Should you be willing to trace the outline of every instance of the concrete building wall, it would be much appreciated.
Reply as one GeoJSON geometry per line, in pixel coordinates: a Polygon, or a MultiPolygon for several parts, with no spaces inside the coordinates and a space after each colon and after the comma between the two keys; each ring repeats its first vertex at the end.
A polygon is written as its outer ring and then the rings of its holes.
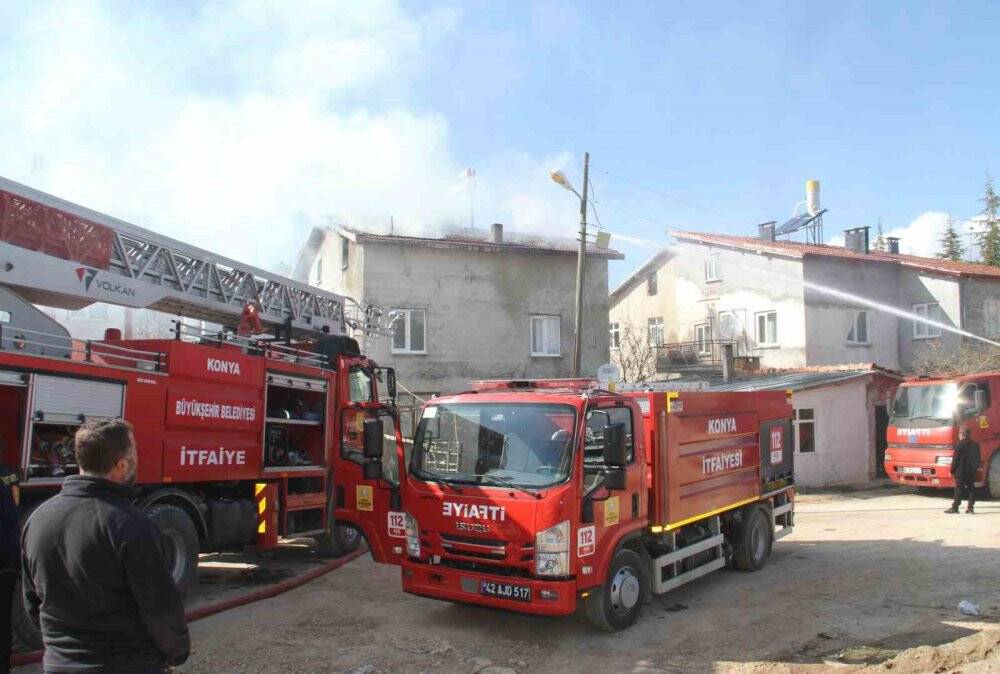
{"type": "Polygon", "coordinates": [[[646,279],[640,280],[609,307],[609,322],[618,324],[623,330],[627,323],[645,334],[649,319],[659,317],[663,319],[664,329],[664,341],[669,342],[678,340],[676,313],[676,291],[675,260],[669,260],[658,269],[652,272],[656,277],[656,285],[657,291],[655,295],[649,295],[646,279]]]}
{"type": "MultiPolygon", "coordinates": [[[[395,367],[402,386],[421,394],[466,390],[470,380],[485,378],[528,377],[569,377],[572,371],[576,255],[540,253],[491,253],[471,248],[370,241],[350,244],[351,257],[342,278],[328,288],[391,309],[403,308],[426,310],[426,354],[392,354],[390,338],[370,340],[365,349],[379,364],[395,367]],[[533,314],[559,316],[560,356],[531,356],[530,318],[533,314]]],[[[585,288],[582,373],[593,377],[598,366],[609,360],[607,260],[588,256],[585,288]]],[[[320,255],[334,261],[336,272],[340,272],[340,235],[328,236],[320,255]]]]}
{"type": "MultiPolygon", "coordinates": [[[[938,303],[942,313],[941,321],[947,325],[959,327],[962,323],[960,280],[954,277],[933,275],[907,270],[902,270],[899,277],[898,288],[900,307],[907,311],[912,311],[915,304],[938,303]]],[[[940,336],[932,337],[916,337],[914,331],[914,321],[901,319],[898,344],[900,367],[904,370],[911,370],[914,362],[921,354],[931,349],[956,350],[960,348],[962,338],[957,334],[942,330],[940,336]]]]}
{"type": "Polygon", "coordinates": [[[798,260],[696,244],[682,243],[676,261],[676,308],[678,340],[693,342],[698,324],[711,323],[712,339],[733,338],[739,342],[743,353],[760,357],[762,367],[798,367],[807,365],[805,319],[802,279],[802,262],[798,260]],[[777,345],[762,345],[758,343],[756,332],[757,314],[773,311],[777,314],[777,345]],[[706,280],[705,263],[716,258],[717,280],[706,280]],[[734,334],[726,335],[730,328],[734,334]]]}
{"type": "Polygon", "coordinates": [[[1000,340],[1000,283],[996,280],[990,280],[978,278],[966,278],[961,283],[961,292],[963,307],[963,321],[962,325],[966,330],[993,340],[1000,340]]]}
{"type": "Polygon", "coordinates": [[[874,362],[891,369],[900,368],[899,349],[900,331],[910,326],[901,324],[901,318],[887,311],[880,311],[842,296],[821,292],[815,286],[827,288],[864,298],[877,298],[879,302],[892,306],[899,306],[898,267],[891,265],[867,264],[831,258],[814,258],[803,260],[804,280],[815,285],[805,288],[805,325],[807,344],[806,358],[808,365],[829,365],[864,362],[874,362]],[[866,311],[867,343],[848,342],[848,336],[861,311],[866,311]]]}
{"type": "Polygon", "coordinates": [[[795,482],[803,486],[818,487],[861,483],[870,479],[871,456],[873,446],[872,427],[867,394],[868,377],[859,377],[845,382],[794,392],[792,399],[794,409],[813,409],[815,429],[815,452],[795,454],[795,482]]]}

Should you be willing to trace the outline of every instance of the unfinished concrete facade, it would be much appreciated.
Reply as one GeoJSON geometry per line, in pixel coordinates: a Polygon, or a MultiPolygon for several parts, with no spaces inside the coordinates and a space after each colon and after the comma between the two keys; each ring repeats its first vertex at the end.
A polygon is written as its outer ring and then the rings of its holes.
{"type": "Polygon", "coordinates": [[[694,340],[703,324],[714,339],[731,339],[743,354],[760,358],[761,367],[797,367],[874,361],[893,370],[911,371],[922,354],[931,349],[941,352],[956,351],[964,339],[958,334],[892,312],[899,311],[920,316],[985,337],[1000,335],[1000,268],[875,251],[857,252],[838,247],[724,235],[672,232],[680,245],[675,266],[679,339],[694,340]],[[874,300],[885,307],[866,306],[864,299],[874,300]]]}
{"type": "MultiPolygon", "coordinates": [[[[378,235],[343,227],[314,230],[293,272],[294,277],[331,291],[400,312],[395,337],[369,340],[363,349],[380,364],[395,367],[400,384],[421,397],[467,389],[471,379],[494,378],[565,377],[571,376],[574,329],[574,292],[577,254],[574,241],[553,241],[492,232],[466,231],[441,238],[378,235]]],[[[622,259],[618,252],[593,248],[588,250],[585,280],[581,360],[581,374],[594,377],[598,366],[608,361],[608,259],[622,259]]]]}

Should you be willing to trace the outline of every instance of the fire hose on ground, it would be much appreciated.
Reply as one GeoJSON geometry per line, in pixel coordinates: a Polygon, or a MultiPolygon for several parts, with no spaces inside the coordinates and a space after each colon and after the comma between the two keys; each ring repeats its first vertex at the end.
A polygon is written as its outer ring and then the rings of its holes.
{"type": "MultiPolygon", "coordinates": [[[[215,603],[195,608],[186,613],[186,619],[189,623],[223,612],[227,610],[273,597],[299,587],[326,574],[367,553],[367,547],[362,547],[357,550],[344,556],[330,561],[301,575],[281,581],[263,589],[215,603]]],[[[38,650],[29,652],[12,654],[10,663],[12,667],[37,663],[42,661],[44,650],[38,650]]]]}

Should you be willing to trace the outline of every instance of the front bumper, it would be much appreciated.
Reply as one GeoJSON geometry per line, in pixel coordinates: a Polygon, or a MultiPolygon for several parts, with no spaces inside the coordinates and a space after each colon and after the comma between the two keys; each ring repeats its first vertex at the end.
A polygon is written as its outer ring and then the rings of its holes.
{"type": "Polygon", "coordinates": [[[576,581],[572,579],[556,580],[541,580],[467,571],[407,560],[402,563],[402,585],[405,592],[426,597],[484,606],[537,615],[567,615],[575,612],[577,600],[576,581]],[[510,583],[531,587],[531,602],[525,602],[481,595],[479,589],[481,580],[499,583],[510,583]],[[548,599],[542,598],[542,591],[555,594],[554,598],[548,599]]]}
{"type": "Polygon", "coordinates": [[[952,488],[956,485],[948,465],[905,462],[887,462],[885,468],[890,481],[903,485],[940,488],[952,488]],[[919,473],[910,471],[920,469],[919,473]]]}

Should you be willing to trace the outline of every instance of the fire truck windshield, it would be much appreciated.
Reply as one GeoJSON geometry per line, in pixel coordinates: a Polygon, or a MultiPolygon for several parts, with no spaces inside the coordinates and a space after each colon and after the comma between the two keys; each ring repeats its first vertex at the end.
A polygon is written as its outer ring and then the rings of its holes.
{"type": "Polygon", "coordinates": [[[892,408],[891,421],[895,425],[912,421],[951,422],[954,418],[958,393],[957,383],[947,383],[946,384],[901,386],[898,388],[892,408]]]}
{"type": "Polygon", "coordinates": [[[412,475],[419,479],[449,483],[474,484],[502,487],[537,488],[548,487],[565,481],[570,473],[576,413],[571,406],[558,404],[502,403],[461,403],[428,406],[424,411],[416,432],[410,467],[412,475]]]}

